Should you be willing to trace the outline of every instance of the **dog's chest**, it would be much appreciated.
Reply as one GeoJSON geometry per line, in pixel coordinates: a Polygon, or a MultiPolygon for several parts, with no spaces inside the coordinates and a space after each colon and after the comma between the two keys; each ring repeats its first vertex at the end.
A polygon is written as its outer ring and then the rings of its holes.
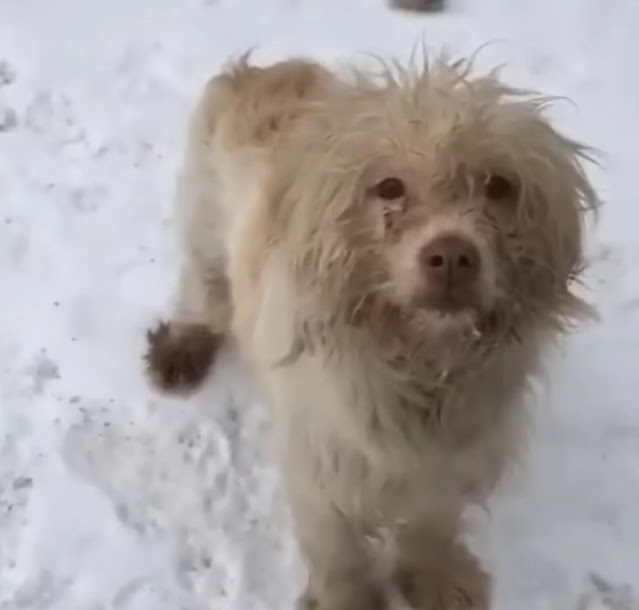
{"type": "Polygon", "coordinates": [[[475,382],[462,386],[433,385],[428,392],[424,388],[401,385],[403,380],[363,361],[331,366],[318,358],[303,357],[285,373],[286,382],[279,385],[281,411],[278,416],[288,463],[293,465],[296,476],[311,476],[314,483],[347,513],[365,515],[367,519],[382,523],[403,520],[416,510],[427,510],[453,496],[484,497],[496,478],[504,463],[509,422],[504,409],[498,408],[507,398],[505,388],[496,383],[492,392],[483,391],[475,382]]]}

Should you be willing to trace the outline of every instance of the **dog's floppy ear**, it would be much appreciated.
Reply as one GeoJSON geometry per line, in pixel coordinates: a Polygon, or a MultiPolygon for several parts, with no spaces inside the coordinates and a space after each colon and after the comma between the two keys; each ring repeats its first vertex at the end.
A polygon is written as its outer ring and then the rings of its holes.
{"type": "Polygon", "coordinates": [[[537,294],[526,295],[531,299],[554,297],[557,301],[557,318],[566,321],[595,317],[594,310],[575,294],[576,282],[580,280],[586,267],[585,253],[586,245],[585,231],[589,217],[596,221],[599,200],[586,172],[585,164],[596,161],[595,151],[559,133],[541,113],[541,102],[535,101],[528,106],[529,117],[521,123],[519,149],[514,165],[522,181],[517,225],[518,237],[514,239],[519,249],[520,272],[529,274],[527,282],[536,287],[537,294]]]}

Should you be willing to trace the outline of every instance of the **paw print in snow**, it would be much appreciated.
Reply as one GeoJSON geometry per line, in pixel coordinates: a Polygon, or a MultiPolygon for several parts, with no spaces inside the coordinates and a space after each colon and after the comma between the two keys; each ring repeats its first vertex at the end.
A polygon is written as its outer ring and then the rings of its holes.
{"type": "Polygon", "coordinates": [[[616,584],[611,582],[597,574],[591,574],[589,580],[590,582],[588,591],[582,595],[577,604],[575,610],[639,610],[639,597],[630,585],[624,584],[616,584]]]}
{"type": "Polygon", "coordinates": [[[9,131],[14,128],[17,124],[17,116],[14,110],[11,108],[0,105],[0,133],[3,132],[9,131]]]}
{"type": "Polygon", "coordinates": [[[57,364],[48,356],[47,352],[43,349],[28,368],[26,372],[28,376],[32,378],[32,388],[35,394],[41,394],[45,385],[50,381],[61,378],[57,364]]]}
{"type": "MultiPolygon", "coordinates": [[[[17,125],[17,114],[12,108],[5,106],[0,103],[0,133],[9,131],[17,125]]],[[[15,74],[8,62],[4,60],[0,60],[0,87],[6,86],[13,82],[15,78],[15,74]]]]}
{"type": "Polygon", "coordinates": [[[11,84],[15,79],[15,73],[9,63],[5,60],[0,60],[0,87],[11,84]]]}

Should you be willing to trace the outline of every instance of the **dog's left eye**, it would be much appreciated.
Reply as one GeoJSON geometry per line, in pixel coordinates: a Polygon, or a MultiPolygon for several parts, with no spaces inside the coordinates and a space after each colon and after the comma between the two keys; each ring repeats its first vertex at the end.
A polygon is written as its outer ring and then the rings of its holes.
{"type": "Polygon", "coordinates": [[[375,185],[374,189],[377,196],[382,199],[389,200],[399,199],[405,195],[405,186],[401,179],[389,177],[375,185]]]}
{"type": "Polygon", "coordinates": [[[511,180],[499,175],[489,175],[484,182],[484,191],[487,198],[496,201],[500,201],[511,197],[515,192],[515,186],[511,180]]]}

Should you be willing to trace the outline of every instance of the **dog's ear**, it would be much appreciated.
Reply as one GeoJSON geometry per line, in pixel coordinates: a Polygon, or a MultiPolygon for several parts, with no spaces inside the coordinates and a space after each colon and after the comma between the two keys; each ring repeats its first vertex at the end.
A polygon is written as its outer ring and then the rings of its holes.
{"type": "Polygon", "coordinates": [[[549,299],[556,303],[558,317],[565,320],[592,317],[594,310],[576,295],[576,284],[583,279],[583,273],[586,268],[586,230],[589,219],[596,220],[599,201],[586,171],[586,163],[596,162],[595,151],[559,133],[541,113],[538,104],[531,104],[528,119],[521,122],[520,139],[517,143],[519,151],[514,162],[521,181],[521,189],[517,223],[520,274],[528,275],[529,291],[537,294],[526,295],[531,299],[549,303],[549,299]]]}
{"type": "Polygon", "coordinates": [[[548,175],[540,186],[546,201],[550,227],[554,232],[555,245],[557,252],[558,264],[566,269],[568,274],[572,276],[578,275],[582,272],[585,243],[585,230],[589,219],[596,220],[599,200],[587,174],[585,164],[593,159],[590,149],[575,141],[564,137],[555,131],[546,123],[544,129],[548,130],[548,144],[545,155],[548,166],[548,175]]]}

